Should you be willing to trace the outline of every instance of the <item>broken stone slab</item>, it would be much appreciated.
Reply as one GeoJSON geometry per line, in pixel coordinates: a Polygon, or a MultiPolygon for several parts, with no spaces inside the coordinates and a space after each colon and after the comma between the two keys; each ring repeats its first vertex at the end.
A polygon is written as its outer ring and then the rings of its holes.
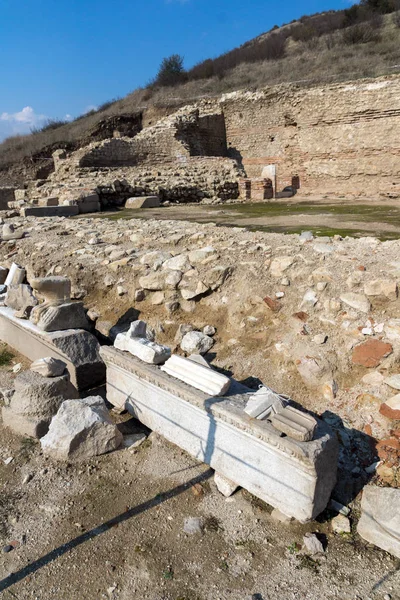
{"type": "Polygon", "coordinates": [[[0,339],[31,360],[34,361],[40,358],[53,357],[66,363],[73,385],[80,390],[92,388],[105,382],[105,366],[99,354],[100,346],[95,336],[85,330],[71,330],[55,332],[44,332],[35,325],[29,321],[19,319],[14,316],[13,310],[7,307],[0,307],[0,339]]]}
{"type": "Polygon", "coordinates": [[[17,285],[22,284],[25,279],[26,274],[26,270],[17,264],[12,262],[10,269],[4,282],[4,284],[8,287],[12,285],[17,285]]]}
{"type": "Polygon", "coordinates": [[[371,307],[370,302],[365,295],[352,292],[348,292],[340,295],[340,299],[343,303],[352,308],[361,312],[368,313],[371,307]]]}
{"type": "Polygon", "coordinates": [[[55,305],[45,303],[38,306],[33,309],[31,314],[30,319],[41,330],[47,332],[62,331],[72,329],[89,329],[89,325],[84,308],[83,302],[75,301],[71,301],[55,305]]]}
{"type": "Polygon", "coordinates": [[[363,366],[369,368],[375,368],[381,363],[382,359],[388,356],[393,352],[393,348],[391,344],[377,339],[371,339],[354,347],[352,355],[352,362],[357,365],[363,366]]]}
{"type": "Polygon", "coordinates": [[[211,396],[223,395],[229,390],[230,382],[229,378],[209,368],[194,362],[193,360],[186,359],[177,355],[172,355],[161,369],[169,375],[186,383],[191,386],[204,392],[211,396]]]}
{"type": "Polygon", "coordinates": [[[362,538],[399,558],[400,558],[400,489],[384,487],[366,486],[363,491],[361,506],[361,518],[358,524],[357,531],[362,538]]]}
{"type": "Polygon", "coordinates": [[[2,408],[3,424],[19,434],[36,438],[40,438],[47,433],[52,418],[57,412],[63,401],[69,398],[78,398],[78,393],[75,387],[71,384],[68,371],[59,377],[47,378],[33,371],[25,371],[15,378],[15,392],[11,399],[10,405],[2,408]]]}
{"type": "Polygon", "coordinates": [[[21,216],[24,217],[32,216],[39,217],[61,217],[76,216],[79,212],[79,208],[77,205],[67,206],[63,205],[59,206],[36,206],[28,205],[30,206],[21,207],[20,212],[21,216]]]}
{"type": "Polygon", "coordinates": [[[32,309],[33,307],[37,306],[38,302],[37,298],[34,296],[33,291],[30,285],[26,284],[19,284],[17,285],[10,285],[7,290],[5,301],[5,305],[17,311],[24,311],[28,309],[32,309]]]}
{"type": "Polygon", "coordinates": [[[219,492],[226,497],[232,496],[239,487],[236,483],[217,472],[214,475],[214,481],[219,492]]]}
{"type": "Polygon", "coordinates": [[[400,394],[398,394],[383,402],[380,407],[379,412],[386,417],[393,420],[400,420],[400,394]]]}
{"type": "Polygon", "coordinates": [[[153,208],[159,207],[161,205],[159,197],[154,195],[155,196],[132,197],[127,199],[125,206],[126,209],[153,208]]]}
{"type": "Polygon", "coordinates": [[[41,440],[43,452],[59,460],[87,460],[95,456],[101,455],[116,449],[120,446],[124,437],[110,418],[104,400],[99,396],[90,396],[83,399],[75,400],[67,400],[62,403],[60,409],[52,420],[48,432],[41,440]]]}
{"type": "Polygon", "coordinates": [[[310,415],[300,411],[291,406],[287,406],[276,414],[271,415],[270,421],[275,428],[296,440],[306,442],[313,439],[314,432],[317,426],[317,422],[315,418],[310,415]]]}
{"type": "Polygon", "coordinates": [[[30,367],[30,370],[38,373],[44,377],[50,378],[57,377],[61,376],[65,371],[67,367],[66,363],[64,361],[56,359],[52,357],[46,357],[37,360],[32,363],[30,367]]]}
{"type": "Polygon", "coordinates": [[[47,303],[60,303],[71,300],[71,282],[69,278],[58,276],[50,276],[48,277],[32,279],[31,284],[32,287],[39,296],[47,303]]]}
{"type": "Polygon", "coordinates": [[[114,347],[120,350],[128,352],[145,362],[151,364],[163,364],[171,355],[171,349],[165,346],[158,344],[147,339],[131,337],[127,334],[121,333],[117,335],[114,343],[114,347]]]}
{"type": "Polygon", "coordinates": [[[276,414],[283,410],[287,403],[276,393],[272,390],[264,386],[262,386],[256,393],[250,396],[245,408],[245,412],[250,416],[261,420],[267,418],[272,414],[276,414]]]}
{"type": "Polygon", "coordinates": [[[183,336],[180,346],[183,351],[189,354],[205,354],[211,349],[214,344],[214,340],[210,337],[206,335],[201,332],[195,331],[190,331],[183,336]]]}
{"type": "Polygon", "coordinates": [[[312,441],[304,443],[281,435],[269,422],[252,419],[243,411],[250,390],[233,381],[227,395],[223,397],[212,397],[170,376],[154,365],[145,364],[136,358],[111,347],[103,346],[100,352],[107,365],[107,399],[118,409],[125,409],[147,426],[198,459],[210,465],[215,471],[233,481],[259,498],[290,516],[302,521],[313,519],[325,508],[336,480],[338,444],[336,437],[324,422],[319,421],[312,441]]]}

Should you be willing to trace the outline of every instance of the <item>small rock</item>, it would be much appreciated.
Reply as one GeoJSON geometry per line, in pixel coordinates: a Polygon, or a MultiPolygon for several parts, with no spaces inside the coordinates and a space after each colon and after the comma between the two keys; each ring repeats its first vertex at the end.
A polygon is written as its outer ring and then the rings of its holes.
{"type": "Polygon", "coordinates": [[[276,298],[279,299],[283,298],[285,295],[285,293],[280,291],[278,292],[276,292],[275,295],[276,298]]]}
{"type": "Polygon", "coordinates": [[[319,345],[321,345],[325,343],[327,341],[328,337],[327,335],[323,334],[317,334],[317,335],[313,337],[313,342],[319,345]]]}
{"type": "Polygon", "coordinates": [[[345,293],[340,296],[340,300],[345,304],[361,312],[368,313],[371,307],[370,303],[368,299],[365,295],[352,292],[348,292],[350,293],[345,293]]]}
{"type": "Polygon", "coordinates": [[[145,298],[145,292],[143,289],[139,289],[135,291],[135,301],[138,302],[142,302],[145,298]]]}
{"type": "Polygon", "coordinates": [[[274,299],[269,296],[267,296],[263,299],[272,312],[279,312],[279,311],[282,307],[281,303],[274,299]]]}
{"type": "Polygon", "coordinates": [[[30,369],[33,371],[38,373],[44,377],[50,378],[51,377],[58,377],[62,375],[67,367],[66,363],[61,360],[51,357],[47,357],[36,360],[32,363],[30,369]]]}
{"type": "Polygon", "coordinates": [[[395,390],[400,390],[400,374],[396,374],[389,377],[384,380],[385,384],[386,384],[392,388],[397,389],[395,390]]]}
{"type": "Polygon", "coordinates": [[[236,483],[222,475],[216,472],[215,471],[214,477],[214,481],[219,492],[226,497],[230,497],[239,487],[236,483]]]}
{"type": "Polygon", "coordinates": [[[5,465],[9,465],[13,460],[13,457],[8,457],[8,458],[3,460],[3,461],[5,465]]]}
{"type": "Polygon", "coordinates": [[[189,517],[185,519],[184,524],[184,528],[183,528],[185,533],[191,535],[198,534],[203,532],[203,522],[201,518],[197,517],[189,517]]]}
{"type": "Polygon", "coordinates": [[[306,533],[303,538],[303,550],[305,549],[311,556],[324,553],[324,549],[322,544],[316,535],[312,533],[306,533]]]}
{"type": "Polygon", "coordinates": [[[11,552],[14,548],[13,546],[9,544],[9,545],[4,546],[2,550],[4,552],[2,553],[7,553],[11,552]]]}
{"type": "Polygon", "coordinates": [[[127,292],[126,288],[120,285],[118,285],[117,288],[117,292],[118,296],[122,296],[126,294],[127,292]]]}
{"type": "Polygon", "coordinates": [[[361,381],[366,384],[369,385],[380,385],[384,380],[384,376],[378,371],[375,371],[368,373],[363,377],[361,381]]]}
{"type": "Polygon", "coordinates": [[[180,346],[183,351],[189,354],[205,354],[211,349],[214,344],[214,340],[210,337],[200,332],[196,331],[190,331],[183,336],[180,346]]]}
{"type": "Polygon", "coordinates": [[[278,509],[274,508],[271,514],[271,517],[275,520],[282,523],[289,523],[293,521],[293,518],[285,514],[278,509]]]}
{"type": "Polygon", "coordinates": [[[346,516],[339,514],[339,515],[333,518],[331,522],[332,530],[335,533],[341,534],[344,533],[351,533],[351,525],[349,520],[346,516]]]}
{"type": "Polygon", "coordinates": [[[283,256],[275,258],[271,263],[270,270],[272,277],[282,277],[283,273],[291,266],[293,265],[295,258],[288,256],[283,256]]]}
{"type": "Polygon", "coordinates": [[[22,483],[25,484],[29,483],[33,478],[33,474],[31,473],[29,473],[23,478],[22,483]]]}
{"type": "Polygon", "coordinates": [[[216,332],[216,330],[214,327],[210,325],[206,325],[203,329],[203,333],[208,336],[214,336],[216,332]]]}
{"type": "Polygon", "coordinates": [[[131,448],[131,449],[139,447],[147,438],[146,434],[144,433],[138,433],[134,434],[124,435],[122,446],[125,448],[131,448]]]}

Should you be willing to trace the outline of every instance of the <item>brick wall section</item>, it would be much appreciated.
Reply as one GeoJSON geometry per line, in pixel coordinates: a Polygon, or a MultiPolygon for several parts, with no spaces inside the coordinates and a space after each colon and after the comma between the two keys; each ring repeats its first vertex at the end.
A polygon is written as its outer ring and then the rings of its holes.
{"type": "Polygon", "coordinates": [[[263,165],[277,164],[277,188],[280,192],[285,186],[292,185],[293,176],[299,177],[301,195],[321,196],[370,197],[379,196],[385,198],[400,197],[400,138],[398,134],[400,123],[400,77],[394,76],[380,79],[306,89],[283,86],[257,92],[236,92],[222,96],[221,105],[225,118],[229,156],[240,159],[249,178],[260,177],[263,165]]]}
{"type": "Polygon", "coordinates": [[[66,161],[64,165],[58,170],[40,190],[31,188],[29,192],[30,201],[37,197],[69,197],[74,190],[84,188],[97,190],[103,203],[122,204],[129,196],[138,196],[158,194],[162,200],[186,202],[195,202],[205,198],[219,198],[223,200],[238,198],[238,182],[243,173],[234,160],[224,157],[187,157],[179,162],[171,164],[132,167],[104,168],[71,168],[71,159],[66,161]]]}
{"type": "Polygon", "coordinates": [[[101,143],[92,144],[82,151],[77,164],[81,167],[108,167],[146,165],[161,165],[183,161],[191,156],[227,156],[227,151],[225,125],[223,115],[219,113],[199,116],[199,109],[186,109],[186,112],[180,111],[151,127],[146,128],[132,139],[124,138],[116,138],[107,140],[101,143]]]}

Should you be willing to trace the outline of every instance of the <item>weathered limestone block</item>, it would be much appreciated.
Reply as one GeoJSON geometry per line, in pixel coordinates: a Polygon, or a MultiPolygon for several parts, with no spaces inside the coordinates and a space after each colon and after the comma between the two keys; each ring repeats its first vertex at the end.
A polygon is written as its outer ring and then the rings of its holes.
{"type": "Polygon", "coordinates": [[[85,460],[117,449],[123,441],[123,436],[110,418],[104,400],[99,396],[92,396],[77,400],[70,399],[63,402],[58,412],[51,422],[48,433],[41,440],[41,445],[44,452],[59,460],[85,460]]]}
{"type": "Polygon", "coordinates": [[[400,489],[366,486],[363,491],[361,507],[362,511],[360,520],[357,529],[359,535],[369,542],[400,558],[400,489]]]}
{"type": "Polygon", "coordinates": [[[65,371],[67,367],[66,362],[50,357],[46,357],[37,360],[32,363],[30,367],[30,370],[38,373],[44,377],[58,377],[62,375],[65,371]]]}
{"type": "Polygon", "coordinates": [[[48,333],[41,330],[30,321],[25,321],[15,317],[12,309],[5,307],[0,307],[0,339],[28,358],[33,361],[51,356],[66,363],[73,384],[80,390],[92,388],[105,382],[105,365],[99,354],[100,346],[95,336],[87,331],[79,330],[60,331],[48,333]]]}
{"type": "Polygon", "coordinates": [[[223,395],[229,390],[230,382],[229,378],[209,368],[197,363],[192,360],[186,359],[177,355],[172,355],[161,369],[161,370],[193,387],[202,391],[212,396],[219,395],[223,395]]]}
{"type": "Polygon", "coordinates": [[[24,235],[24,230],[16,231],[13,224],[7,224],[7,223],[3,225],[2,230],[2,240],[5,241],[16,240],[20,239],[25,236],[24,235]]]}
{"type": "Polygon", "coordinates": [[[160,200],[158,196],[144,196],[142,197],[136,197],[128,198],[124,207],[128,209],[149,208],[153,208],[161,206],[160,200]]]}
{"type": "Polygon", "coordinates": [[[67,206],[62,205],[60,206],[34,206],[30,205],[21,207],[20,214],[24,217],[32,216],[41,217],[58,217],[76,216],[79,212],[79,208],[77,205],[67,206]]]}
{"type": "Polygon", "coordinates": [[[10,405],[2,408],[3,424],[19,434],[39,438],[47,433],[52,418],[57,412],[63,401],[70,398],[78,398],[78,392],[71,383],[68,372],[58,377],[47,378],[33,371],[25,371],[15,378],[15,392],[11,399],[10,405]]]}
{"type": "Polygon", "coordinates": [[[62,304],[53,305],[45,303],[37,307],[32,311],[30,319],[40,329],[46,332],[63,331],[71,329],[88,329],[89,325],[84,308],[83,302],[67,302],[62,304]]]}
{"type": "Polygon", "coordinates": [[[193,388],[163,372],[155,366],[143,363],[134,357],[120,352],[114,348],[102,346],[101,354],[107,365],[107,399],[118,408],[124,408],[146,425],[192,455],[210,465],[219,473],[288,515],[302,521],[315,518],[326,506],[336,480],[338,441],[326,424],[320,421],[311,442],[301,442],[282,436],[269,422],[250,418],[244,411],[249,389],[232,381],[230,392],[226,397],[211,396],[193,388]]]}
{"type": "Polygon", "coordinates": [[[230,497],[237,490],[239,486],[234,482],[220,474],[216,472],[214,475],[214,481],[219,492],[226,497],[230,497]]]}

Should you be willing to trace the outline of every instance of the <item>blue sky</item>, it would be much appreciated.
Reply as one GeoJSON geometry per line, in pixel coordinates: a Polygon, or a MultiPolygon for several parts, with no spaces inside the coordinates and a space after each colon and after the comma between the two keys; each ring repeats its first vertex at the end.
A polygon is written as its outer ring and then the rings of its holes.
{"type": "Polygon", "coordinates": [[[185,57],[185,66],[189,67],[205,58],[216,56],[268,30],[275,24],[279,25],[301,16],[330,9],[344,8],[352,3],[345,0],[287,0],[281,3],[274,0],[19,0],[0,0],[0,139],[12,134],[28,132],[32,126],[39,125],[47,118],[74,117],[112,98],[125,95],[138,86],[143,86],[154,76],[163,57],[178,53],[185,57]]]}

